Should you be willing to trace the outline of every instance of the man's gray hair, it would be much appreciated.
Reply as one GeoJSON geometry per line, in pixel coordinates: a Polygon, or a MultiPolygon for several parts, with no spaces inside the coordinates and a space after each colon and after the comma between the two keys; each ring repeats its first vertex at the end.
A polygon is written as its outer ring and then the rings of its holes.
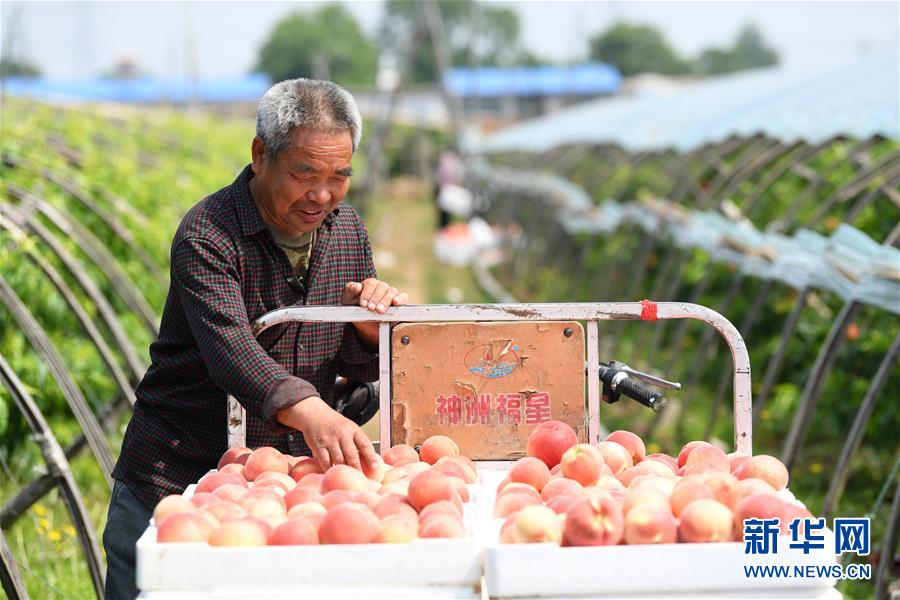
{"type": "Polygon", "coordinates": [[[361,138],[362,120],[354,98],[347,90],[330,81],[298,78],[280,82],[272,86],[261,99],[258,108],[256,134],[264,143],[268,157],[273,158],[288,147],[290,130],[295,127],[307,127],[318,130],[331,131],[350,130],[353,152],[357,149],[361,138]]]}

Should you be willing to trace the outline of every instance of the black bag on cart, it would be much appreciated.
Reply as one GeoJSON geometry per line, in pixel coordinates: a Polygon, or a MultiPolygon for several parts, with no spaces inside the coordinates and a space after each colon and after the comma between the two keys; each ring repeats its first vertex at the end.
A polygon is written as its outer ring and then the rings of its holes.
{"type": "Polygon", "coordinates": [[[368,422],[379,409],[379,393],[377,383],[360,382],[339,378],[334,389],[334,409],[349,419],[361,426],[368,422]]]}

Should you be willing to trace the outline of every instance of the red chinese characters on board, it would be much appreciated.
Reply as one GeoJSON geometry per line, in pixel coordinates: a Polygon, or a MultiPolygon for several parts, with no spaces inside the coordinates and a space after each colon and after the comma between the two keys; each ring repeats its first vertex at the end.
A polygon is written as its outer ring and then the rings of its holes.
{"type": "Polygon", "coordinates": [[[468,395],[461,397],[456,394],[440,394],[435,398],[434,411],[438,425],[458,425],[469,426],[498,424],[502,425],[537,424],[551,420],[551,409],[550,394],[544,390],[528,394],[514,392],[508,393],[468,395]]]}

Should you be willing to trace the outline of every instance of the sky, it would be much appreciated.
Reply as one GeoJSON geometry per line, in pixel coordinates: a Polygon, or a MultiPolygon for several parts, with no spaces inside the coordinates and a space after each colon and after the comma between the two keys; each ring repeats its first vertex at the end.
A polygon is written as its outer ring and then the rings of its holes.
{"type": "MultiPolygon", "coordinates": [[[[131,55],[146,72],[169,77],[187,76],[193,63],[201,76],[219,78],[238,77],[252,70],[259,49],[276,22],[290,12],[318,9],[324,2],[24,2],[4,0],[0,5],[0,48],[22,54],[38,65],[46,76],[57,79],[87,78],[109,69],[120,56],[131,55]]],[[[519,14],[523,43],[536,54],[556,61],[577,62],[586,58],[588,38],[620,20],[653,25],[660,29],[676,50],[690,58],[707,46],[729,46],[745,23],[755,24],[786,65],[817,68],[849,62],[866,52],[900,51],[900,2],[742,2],[540,1],[486,0],[492,5],[510,7],[519,14]]],[[[378,0],[342,1],[367,33],[375,34],[384,5],[378,0]]]]}

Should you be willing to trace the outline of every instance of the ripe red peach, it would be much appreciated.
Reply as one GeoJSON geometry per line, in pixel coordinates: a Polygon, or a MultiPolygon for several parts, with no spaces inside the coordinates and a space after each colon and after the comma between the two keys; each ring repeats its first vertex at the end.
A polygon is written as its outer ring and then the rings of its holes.
{"type": "Polygon", "coordinates": [[[702,446],[709,446],[713,445],[708,442],[700,440],[696,440],[687,443],[682,448],[678,456],[677,463],[679,468],[684,466],[691,452],[696,448],[702,446]]]}
{"type": "Polygon", "coordinates": [[[433,515],[438,514],[445,514],[457,518],[462,519],[463,513],[458,506],[451,502],[447,501],[438,501],[424,507],[418,515],[419,522],[421,522],[433,515]]]}
{"type": "Polygon", "coordinates": [[[408,497],[411,505],[419,511],[427,505],[441,500],[460,501],[451,478],[434,471],[425,471],[414,476],[410,481],[408,497]]]}
{"type": "Polygon", "coordinates": [[[421,461],[426,462],[432,465],[436,463],[439,458],[446,456],[455,456],[460,454],[459,447],[454,440],[446,436],[436,435],[428,438],[421,444],[419,455],[421,461]]]}
{"type": "Polygon", "coordinates": [[[660,453],[652,453],[654,454],[647,455],[644,460],[650,460],[660,462],[664,464],[670,468],[673,474],[677,474],[679,468],[678,463],[676,459],[666,454],[660,453]]]}
{"type": "Polygon", "coordinates": [[[687,506],[696,501],[703,499],[713,499],[715,494],[705,485],[704,485],[697,475],[692,477],[683,479],[675,486],[669,499],[671,504],[673,514],[677,517],[680,517],[687,506]]]}
{"type": "Polygon", "coordinates": [[[405,497],[394,495],[383,496],[374,509],[375,514],[382,520],[391,516],[400,516],[418,520],[418,515],[414,508],[408,503],[405,497]]]}
{"type": "Polygon", "coordinates": [[[225,522],[213,531],[208,543],[213,546],[266,546],[270,527],[261,520],[250,517],[244,517],[225,522]]]}
{"type": "Polygon", "coordinates": [[[541,494],[530,485],[516,482],[511,482],[505,486],[497,495],[498,498],[509,494],[524,494],[533,497],[538,501],[542,500],[541,494]]]}
{"type": "Polygon", "coordinates": [[[209,504],[220,502],[222,500],[211,492],[203,492],[199,493],[196,493],[191,496],[190,501],[195,507],[200,508],[209,504]]]}
{"type": "Polygon", "coordinates": [[[323,501],[323,497],[318,490],[310,487],[303,487],[297,486],[283,497],[288,510],[295,505],[310,502],[317,502],[321,503],[323,501]]]}
{"type": "Polygon", "coordinates": [[[408,478],[394,481],[388,484],[384,485],[379,489],[379,493],[383,495],[386,494],[395,494],[405,496],[409,495],[408,494],[410,479],[408,478]]]}
{"type": "Polygon", "coordinates": [[[528,506],[543,504],[539,496],[536,497],[525,493],[508,493],[500,496],[496,499],[493,510],[494,517],[500,518],[504,518],[528,506]]]}
{"type": "Polygon", "coordinates": [[[666,509],[655,504],[643,504],[635,507],[626,513],[624,527],[624,539],[626,544],[667,544],[676,542],[678,527],[675,517],[666,509]]]}
{"type": "Polygon", "coordinates": [[[248,481],[253,481],[261,474],[266,471],[273,471],[286,474],[289,472],[289,464],[285,456],[275,448],[269,447],[262,447],[253,451],[248,458],[244,466],[244,474],[248,481]]]}
{"type": "Polygon", "coordinates": [[[436,515],[420,526],[418,535],[422,538],[463,538],[466,534],[465,529],[460,521],[447,515],[436,515]]]}
{"type": "Polygon", "coordinates": [[[697,473],[709,470],[721,471],[730,473],[728,460],[726,454],[722,450],[715,446],[711,445],[699,445],[690,451],[685,462],[683,472],[685,474],[690,474],[697,473]]]}
{"type": "Polygon", "coordinates": [[[559,478],[555,479],[550,479],[540,492],[541,497],[545,502],[558,495],[566,495],[575,496],[581,493],[584,488],[578,481],[566,478],[559,478]]]}
{"type": "Polygon", "coordinates": [[[297,487],[310,487],[315,489],[321,491],[321,485],[325,475],[321,473],[310,473],[300,478],[297,482],[297,487]]]}
{"type": "Polygon", "coordinates": [[[265,482],[274,481],[287,492],[295,488],[297,483],[290,475],[278,472],[266,471],[254,480],[254,487],[264,484],[271,485],[265,482]]]}
{"type": "Polygon", "coordinates": [[[213,527],[207,519],[200,515],[193,513],[180,513],[171,515],[162,522],[157,531],[157,543],[172,543],[207,542],[213,532],[213,527]]]}
{"type": "Polygon", "coordinates": [[[578,438],[575,432],[568,424],[558,421],[547,421],[537,426],[529,436],[526,447],[528,456],[532,456],[541,460],[551,469],[560,463],[563,454],[570,448],[578,443],[578,438]]]}
{"type": "Polygon", "coordinates": [[[738,502],[734,510],[734,524],[737,539],[743,539],[744,519],[765,519],[780,518],[779,528],[783,534],[789,533],[789,524],[786,520],[787,502],[775,495],[765,493],[745,497],[738,502]]]}
{"type": "Polygon", "coordinates": [[[268,545],[315,545],[319,543],[317,527],[313,522],[303,518],[293,518],[286,521],[273,530],[268,538],[268,545]]]}
{"type": "Polygon", "coordinates": [[[379,529],[373,542],[376,543],[408,543],[418,538],[418,524],[416,520],[400,516],[389,516],[380,522],[379,529]]]}
{"type": "Polygon", "coordinates": [[[321,503],[329,510],[337,505],[349,502],[354,502],[356,492],[348,490],[334,490],[323,495],[322,498],[321,503]]]}
{"type": "Polygon", "coordinates": [[[367,506],[374,511],[374,509],[377,504],[382,498],[382,496],[372,491],[353,492],[353,501],[367,506]]]}
{"type": "Polygon", "coordinates": [[[602,456],[605,465],[610,468],[613,476],[617,475],[634,466],[631,455],[627,449],[618,443],[609,441],[600,442],[595,446],[602,456]]]}
{"type": "Polygon", "coordinates": [[[669,499],[657,490],[646,487],[642,487],[630,491],[628,494],[622,507],[623,514],[627,516],[630,511],[636,507],[648,504],[652,504],[661,508],[668,512],[671,512],[671,505],[669,499]]]}
{"type": "Polygon", "coordinates": [[[233,519],[247,517],[247,512],[239,504],[228,501],[222,501],[202,507],[199,512],[204,512],[214,517],[219,523],[223,523],[233,519]]]}
{"type": "Polygon", "coordinates": [[[174,494],[164,497],[155,507],[153,513],[153,518],[157,527],[161,526],[163,522],[171,516],[177,514],[194,512],[197,507],[189,500],[178,494],[174,494]]]}
{"type": "Polygon", "coordinates": [[[506,518],[500,529],[499,539],[499,543],[504,544],[510,544],[515,543],[512,536],[513,528],[517,513],[515,513],[506,518]]]}
{"type": "Polygon", "coordinates": [[[439,458],[435,464],[437,465],[446,462],[452,462],[461,465],[466,473],[466,483],[473,484],[477,482],[477,467],[475,462],[467,456],[461,455],[455,456],[447,456],[439,458]]]}
{"type": "Polygon", "coordinates": [[[366,505],[349,502],[336,506],[328,511],[319,529],[319,537],[322,544],[359,544],[370,543],[378,533],[380,525],[378,518],[366,505]]]}
{"type": "Polygon", "coordinates": [[[318,530],[328,510],[322,505],[318,503],[302,503],[293,506],[288,511],[286,515],[288,519],[298,518],[302,517],[314,524],[318,530]]]}
{"type": "Polygon", "coordinates": [[[399,480],[410,477],[409,473],[403,469],[399,468],[390,468],[385,474],[382,480],[382,485],[387,485],[399,480]]]}
{"type": "Polygon", "coordinates": [[[230,484],[240,485],[245,488],[248,488],[247,480],[243,477],[233,473],[214,472],[203,476],[199,481],[194,493],[212,492],[223,485],[230,484]]]}
{"type": "Polygon", "coordinates": [[[737,504],[741,500],[742,494],[739,482],[733,475],[727,472],[721,472],[717,471],[708,474],[703,481],[704,485],[712,491],[714,499],[720,502],[733,511],[737,504]]]}
{"type": "Polygon", "coordinates": [[[419,455],[413,447],[406,444],[397,444],[386,450],[383,456],[384,462],[389,465],[393,465],[402,460],[419,461],[419,455]]]}
{"type": "Polygon", "coordinates": [[[599,479],[604,462],[604,458],[599,450],[589,444],[577,444],[566,450],[561,459],[561,470],[564,477],[574,480],[585,486],[592,485],[599,479]]]}
{"type": "Polygon", "coordinates": [[[646,450],[643,440],[635,433],[625,430],[617,430],[608,435],[605,441],[618,443],[628,451],[632,458],[633,465],[637,464],[645,458],[646,450]]]}
{"type": "Polygon", "coordinates": [[[748,478],[743,480],[739,480],[739,484],[742,497],[745,497],[758,494],[770,494],[775,495],[777,494],[777,490],[764,480],[756,478],[748,478]]]}
{"type": "Polygon", "coordinates": [[[347,465],[339,464],[329,468],[321,482],[321,490],[323,494],[336,490],[363,491],[368,489],[368,481],[365,475],[361,472],[347,465]]]}
{"type": "Polygon", "coordinates": [[[243,446],[235,446],[225,451],[219,460],[217,466],[217,470],[222,470],[223,467],[229,464],[237,464],[243,466],[251,453],[251,449],[243,446]]]}
{"type": "Polygon", "coordinates": [[[551,542],[559,544],[562,538],[562,526],[560,518],[553,510],[544,506],[534,505],[525,508],[518,512],[513,527],[512,537],[515,543],[534,543],[551,542]]]}
{"type": "Polygon", "coordinates": [[[514,463],[508,475],[509,482],[523,483],[529,485],[539,492],[540,492],[550,479],[550,470],[544,462],[534,457],[527,456],[520,459],[514,463]]]}
{"type": "Polygon", "coordinates": [[[787,486],[789,478],[788,472],[784,464],[777,458],[767,455],[757,455],[751,457],[745,461],[736,469],[734,473],[737,478],[741,480],[749,478],[758,478],[764,480],[777,490],[783,489],[787,486]]]}
{"type": "Polygon", "coordinates": [[[216,488],[213,492],[217,497],[226,501],[237,502],[250,490],[246,487],[238,484],[229,483],[216,488]]]}
{"type": "Polygon", "coordinates": [[[732,540],[733,514],[726,506],[713,499],[698,499],[688,505],[682,513],[679,522],[679,540],[691,543],[722,542],[732,540]]]}
{"type": "Polygon", "coordinates": [[[441,473],[450,477],[453,477],[458,479],[464,483],[466,483],[469,475],[463,465],[459,463],[440,460],[431,467],[431,470],[441,473]]]}
{"type": "Polygon", "coordinates": [[[649,476],[641,476],[634,479],[629,487],[630,491],[642,488],[650,488],[656,490],[667,498],[670,497],[676,484],[675,480],[669,479],[662,477],[647,475],[649,476]]]}
{"type": "Polygon", "coordinates": [[[263,519],[267,517],[284,517],[286,513],[286,504],[283,497],[278,493],[267,488],[256,488],[249,491],[238,501],[239,505],[247,511],[248,515],[259,519],[263,519]]]}
{"type": "Polygon", "coordinates": [[[245,480],[244,473],[244,467],[242,464],[234,463],[225,465],[217,471],[223,473],[231,473],[236,474],[240,476],[245,480]]]}
{"type": "Polygon", "coordinates": [[[290,469],[289,474],[291,478],[298,482],[305,476],[309,474],[322,474],[322,471],[317,461],[311,457],[300,457],[293,465],[290,469]]]}
{"type": "Polygon", "coordinates": [[[619,504],[610,498],[598,495],[579,498],[573,505],[566,515],[563,536],[564,544],[568,546],[582,546],[615,545],[622,540],[624,529],[624,518],[619,504]]]}
{"type": "Polygon", "coordinates": [[[735,452],[727,454],[729,464],[729,468],[732,473],[745,461],[751,456],[745,453],[735,452]]]}
{"type": "Polygon", "coordinates": [[[558,514],[565,515],[578,498],[576,495],[558,494],[548,500],[545,505],[556,513],[558,514]]]}

